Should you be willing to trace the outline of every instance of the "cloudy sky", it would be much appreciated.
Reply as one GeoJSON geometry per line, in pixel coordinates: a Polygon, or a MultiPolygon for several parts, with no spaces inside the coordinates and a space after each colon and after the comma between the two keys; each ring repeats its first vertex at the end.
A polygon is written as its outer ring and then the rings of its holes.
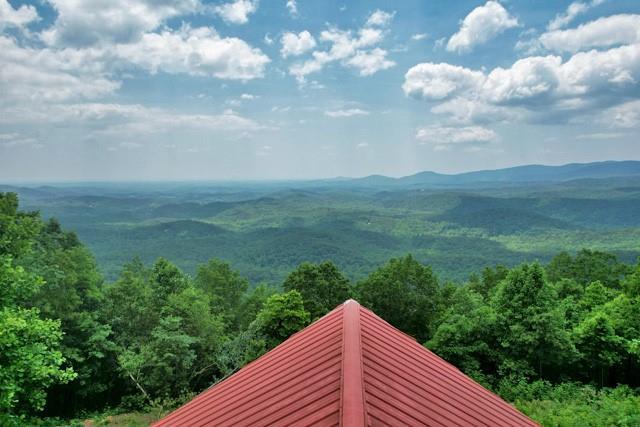
{"type": "Polygon", "coordinates": [[[532,163],[557,164],[614,159],[640,159],[640,2],[636,0],[544,0],[462,1],[426,0],[381,1],[309,0],[0,0],[0,181],[255,179],[291,179],[378,174],[397,176],[428,170],[448,173],[532,163]]]}

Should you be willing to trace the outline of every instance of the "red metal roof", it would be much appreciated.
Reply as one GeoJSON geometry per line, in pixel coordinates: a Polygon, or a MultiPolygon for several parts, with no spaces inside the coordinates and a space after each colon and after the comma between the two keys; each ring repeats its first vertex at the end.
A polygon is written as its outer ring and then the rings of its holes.
{"type": "Polygon", "coordinates": [[[321,426],[533,426],[538,425],[510,405],[466,376],[456,368],[354,301],[349,300],[238,372],[207,390],[153,426],[266,426],[270,425],[321,426]]]}

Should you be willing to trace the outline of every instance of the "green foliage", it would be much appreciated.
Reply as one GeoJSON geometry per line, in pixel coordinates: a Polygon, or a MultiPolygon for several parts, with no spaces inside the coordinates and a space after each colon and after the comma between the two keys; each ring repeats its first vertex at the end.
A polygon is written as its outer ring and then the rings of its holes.
{"type": "Polygon", "coordinates": [[[439,324],[433,337],[426,343],[427,347],[479,381],[484,382],[485,372],[495,372],[498,361],[496,328],[497,318],[496,314],[492,307],[486,304],[480,295],[468,287],[461,287],[451,298],[450,306],[443,315],[443,321],[439,324]]]}
{"type": "Polygon", "coordinates": [[[35,215],[25,215],[17,211],[17,199],[14,194],[0,194],[0,412],[9,413],[21,413],[41,410],[46,400],[46,390],[52,384],[70,382],[76,375],[71,368],[62,368],[66,358],[60,350],[62,335],[59,321],[41,319],[39,309],[30,308],[25,305],[43,284],[42,279],[19,266],[14,265],[13,258],[27,255],[33,245],[33,240],[40,227],[39,218],[35,215]]]}
{"type": "Polygon", "coordinates": [[[640,396],[628,387],[620,386],[614,389],[603,388],[599,390],[593,387],[568,382],[557,385],[544,381],[509,383],[505,381],[498,390],[499,394],[508,400],[515,403],[516,407],[543,426],[584,427],[619,426],[630,427],[640,425],[640,396]]]}
{"type": "MultiPolygon", "coordinates": [[[[605,241],[626,249],[625,260],[637,254],[637,230],[577,231],[564,218],[545,218],[555,213],[538,210],[555,203],[552,195],[518,222],[514,218],[532,199],[496,196],[411,191],[363,195],[358,193],[286,192],[273,198],[224,202],[158,207],[158,214],[170,219],[174,212],[181,220],[161,224],[147,214],[158,206],[158,199],[138,200],[138,208],[127,212],[132,200],[87,198],[95,209],[79,208],[74,220],[82,237],[87,236],[87,221],[110,223],[97,243],[117,247],[118,254],[106,263],[124,259],[133,247],[150,264],[154,253],[190,263],[187,271],[196,273],[193,279],[165,257],[147,267],[139,258],[127,263],[114,280],[104,285],[94,258],[74,233],[64,231],[55,219],[43,224],[37,214],[19,212],[15,195],[0,196],[0,406],[0,411],[23,414],[0,417],[0,424],[40,422],[27,417],[46,403],[46,413],[65,415],[112,405],[138,408],[163,402],[175,402],[230,375],[350,297],[353,290],[360,302],[485,385],[492,388],[538,420],[551,425],[576,425],[571,410],[595,425],[632,425],[637,422],[638,396],[628,388],[606,389],[617,384],[640,385],[640,259],[634,268],[621,263],[615,254],[590,249],[550,257],[558,246],[575,249],[585,242],[594,247],[605,241]],[[252,288],[240,271],[278,283],[284,278],[284,294],[265,283],[252,288]],[[447,277],[464,277],[476,270],[466,285],[444,280],[440,286],[430,265],[447,272],[447,277]],[[535,256],[551,261],[544,270],[538,263],[505,267],[535,256]],[[343,271],[363,279],[352,289],[343,271]],[[211,256],[234,260],[234,267],[211,256]],[[392,258],[412,250],[416,256],[392,258]],[[194,211],[200,220],[188,220],[194,211]],[[496,211],[502,216],[491,224],[496,211]]],[[[584,213],[571,219],[585,224],[584,213]]],[[[68,216],[66,201],[57,206],[68,216]]],[[[639,225],[632,215],[624,221],[639,225]]],[[[72,198],[80,206],[86,201],[72,198]]]]}
{"type": "Polygon", "coordinates": [[[422,341],[426,339],[431,335],[437,315],[439,293],[437,280],[429,266],[422,265],[410,255],[402,258],[392,259],[386,264],[375,271],[366,279],[358,284],[358,291],[362,304],[396,327],[422,341]]]}
{"type": "Polygon", "coordinates": [[[39,311],[32,309],[1,307],[0,315],[0,412],[23,412],[42,409],[46,400],[46,389],[53,384],[67,382],[75,378],[75,373],[69,368],[65,369],[61,368],[65,360],[60,349],[60,342],[62,335],[59,322],[39,319],[39,311]]]}
{"type": "Polygon", "coordinates": [[[229,264],[215,259],[210,259],[207,263],[199,267],[195,280],[196,285],[206,293],[210,300],[212,312],[223,316],[230,325],[235,329],[237,329],[239,321],[238,317],[239,305],[245,292],[248,290],[248,281],[236,271],[232,269],[229,264]]]}
{"type": "Polygon", "coordinates": [[[491,303],[497,313],[497,328],[500,346],[505,357],[503,374],[527,375],[536,374],[542,377],[544,368],[556,369],[573,357],[573,348],[568,334],[564,327],[564,315],[553,286],[546,280],[544,271],[538,263],[524,264],[510,271],[506,278],[499,284],[491,303]]]}
{"type": "Polygon", "coordinates": [[[272,348],[281,343],[294,333],[300,330],[309,324],[310,318],[309,312],[305,311],[303,299],[301,295],[298,291],[293,290],[283,294],[276,294],[269,297],[266,301],[262,309],[256,317],[257,329],[265,338],[266,342],[268,348],[272,348]]]}
{"type": "Polygon", "coordinates": [[[312,319],[317,319],[330,311],[340,304],[347,300],[351,295],[351,291],[349,282],[332,262],[326,261],[319,264],[303,263],[295,270],[288,275],[283,285],[285,291],[297,290],[301,294],[304,301],[305,310],[309,312],[312,319]]]}

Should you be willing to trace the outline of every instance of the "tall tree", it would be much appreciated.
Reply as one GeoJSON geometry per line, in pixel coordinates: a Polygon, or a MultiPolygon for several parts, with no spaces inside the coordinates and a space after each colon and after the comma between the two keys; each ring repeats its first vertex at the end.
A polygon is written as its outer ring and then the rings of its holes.
{"type": "Polygon", "coordinates": [[[349,282],[332,262],[326,261],[319,264],[304,263],[299,265],[297,269],[290,273],[284,282],[283,287],[285,291],[297,290],[302,296],[304,303],[305,310],[309,312],[312,319],[316,319],[327,313],[350,297],[351,293],[349,282]]]}
{"type": "Polygon", "coordinates": [[[238,310],[243,294],[248,290],[248,281],[237,271],[232,269],[228,263],[215,259],[211,259],[205,264],[199,266],[195,280],[196,285],[205,292],[210,299],[211,309],[214,314],[221,315],[232,329],[237,329],[239,323],[238,314],[238,310]]]}
{"type": "Polygon", "coordinates": [[[554,369],[557,374],[561,366],[571,358],[573,350],[569,336],[564,326],[564,315],[553,286],[547,282],[543,269],[538,263],[525,264],[513,269],[499,285],[491,302],[497,314],[497,329],[499,334],[499,342],[506,356],[504,366],[509,370],[515,367],[516,372],[510,372],[520,375],[529,375],[535,373],[540,377],[544,376],[546,368],[554,369]]]}
{"type": "Polygon", "coordinates": [[[47,390],[52,384],[69,382],[76,375],[71,368],[63,368],[65,360],[60,350],[62,335],[59,321],[40,318],[40,311],[36,308],[28,308],[27,303],[43,284],[41,278],[14,264],[14,259],[28,254],[41,225],[37,215],[19,212],[17,195],[10,193],[6,194],[0,193],[0,413],[20,413],[42,409],[45,403],[47,390]]]}
{"type": "Polygon", "coordinates": [[[402,331],[415,337],[422,343],[431,336],[438,313],[438,302],[439,292],[437,280],[429,266],[422,265],[410,255],[402,258],[392,259],[386,264],[375,271],[367,278],[359,283],[358,288],[362,304],[402,331]]]}

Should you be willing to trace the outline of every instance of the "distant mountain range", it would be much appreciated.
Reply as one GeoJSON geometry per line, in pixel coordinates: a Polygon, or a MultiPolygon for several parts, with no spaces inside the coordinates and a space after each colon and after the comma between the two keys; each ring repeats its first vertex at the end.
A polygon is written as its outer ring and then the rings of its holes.
{"type": "Polygon", "coordinates": [[[443,174],[427,171],[400,178],[395,178],[378,175],[373,175],[361,178],[340,180],[343,184],[361,186],[420,186],[424,185],[439,186],[453,186],[515,183],[519,184],[528,183],[540,183],[559,182],[583,179],[598,179],[603,178],[640,176],[640,161],[604,161],[605,162],[582,163],[575,163],[559,166],[529,165],[493,170],[486,170],[454,174],[443,174]]]}

